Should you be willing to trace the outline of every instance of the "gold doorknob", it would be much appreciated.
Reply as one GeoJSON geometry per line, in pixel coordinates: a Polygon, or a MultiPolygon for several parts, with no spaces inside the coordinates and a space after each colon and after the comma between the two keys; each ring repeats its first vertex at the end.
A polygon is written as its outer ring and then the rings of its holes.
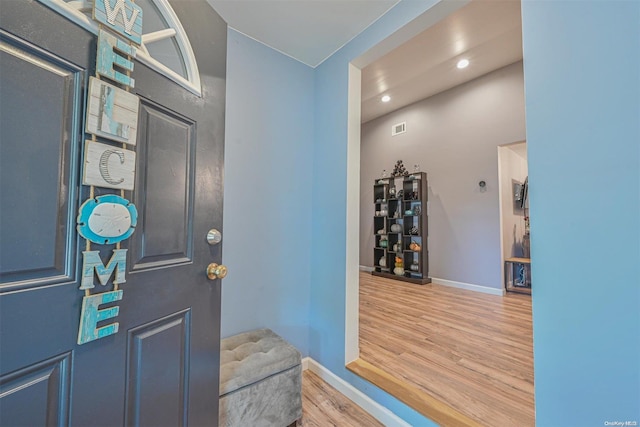
{"type": "Polygon", "coordinates": [[[216,263],[212,263],[208,265],[207,270],[207,277],[211,280],[220,279],[224,278],[227,274],[227,267],[223,265],[220,265],[216,263]]]}

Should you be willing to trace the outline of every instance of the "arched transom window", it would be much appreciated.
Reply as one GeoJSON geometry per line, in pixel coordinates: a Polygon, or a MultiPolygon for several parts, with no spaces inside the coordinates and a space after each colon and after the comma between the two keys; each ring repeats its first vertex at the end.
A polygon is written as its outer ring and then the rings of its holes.
{"type": "MultiPolygon", "coordinates": [[[[167,0],[135,0],[136,4],[142,8],[143,14],[142,45],[137,49],[136,58],[141,62],[200,96],[201,92],[200,76],[194,54],[187,36],[178,18],[167,0]]],[[[91,19],[93,0],[38,0],[84,28],[97,34],[98,28],[96,22],[91,19]]]]}

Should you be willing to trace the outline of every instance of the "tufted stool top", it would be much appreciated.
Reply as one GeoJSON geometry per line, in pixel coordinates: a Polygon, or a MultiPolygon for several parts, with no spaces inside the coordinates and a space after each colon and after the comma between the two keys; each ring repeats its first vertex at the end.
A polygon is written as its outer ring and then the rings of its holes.
{"type": "Polygon", "coordinates": [[[220,396],[224,395],[273,375],[284,371],[300,364],[301,356],[297,349],[269,329],[261,329],[244,333],[223,339],[221,343],[220,384],[220,396]]]}

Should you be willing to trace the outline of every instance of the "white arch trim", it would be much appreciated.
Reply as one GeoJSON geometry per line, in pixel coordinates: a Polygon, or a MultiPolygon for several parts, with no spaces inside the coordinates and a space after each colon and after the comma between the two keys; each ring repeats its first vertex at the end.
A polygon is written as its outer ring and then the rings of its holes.
{"type": "MultiPolygon", "coordinates": [[[[155,5],[169,26],[169,28],[142,35],[143,41],[141,47],[136,49],[136,58],[140,61],[154,70],[179,84],[198,96],[202,95],[200,77],[194,53],[186,33],[174,11],[167,0],[151,0],[155,5]],[[144,45],[171,37],[174,37],[185,66],[186,78],[180,75],[152,57],[144,45]]],[[[75,1],[67,3],[62,0],[37,0],[41,3],[94,34],[98,34],[98,24],[82,12],[91,11],[92,3],[84,1],[75,1]]]]}

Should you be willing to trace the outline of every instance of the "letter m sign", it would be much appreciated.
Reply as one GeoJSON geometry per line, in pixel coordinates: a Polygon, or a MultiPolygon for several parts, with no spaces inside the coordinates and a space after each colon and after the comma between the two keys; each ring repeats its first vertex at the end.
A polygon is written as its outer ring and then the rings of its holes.
{"type": "Polygon", "coordinates": [[[83,259],[82,274],[80,290],[85,290],[94,288],[94,271],[97,276],[100,284],[106,286],[111,276],[115,273],[114,283],[121,284],[125,282],[126,260],[127,249],[114,249],[113,254],[106,266],[102,263],[99,251],[83,251],[83,259]]]}

